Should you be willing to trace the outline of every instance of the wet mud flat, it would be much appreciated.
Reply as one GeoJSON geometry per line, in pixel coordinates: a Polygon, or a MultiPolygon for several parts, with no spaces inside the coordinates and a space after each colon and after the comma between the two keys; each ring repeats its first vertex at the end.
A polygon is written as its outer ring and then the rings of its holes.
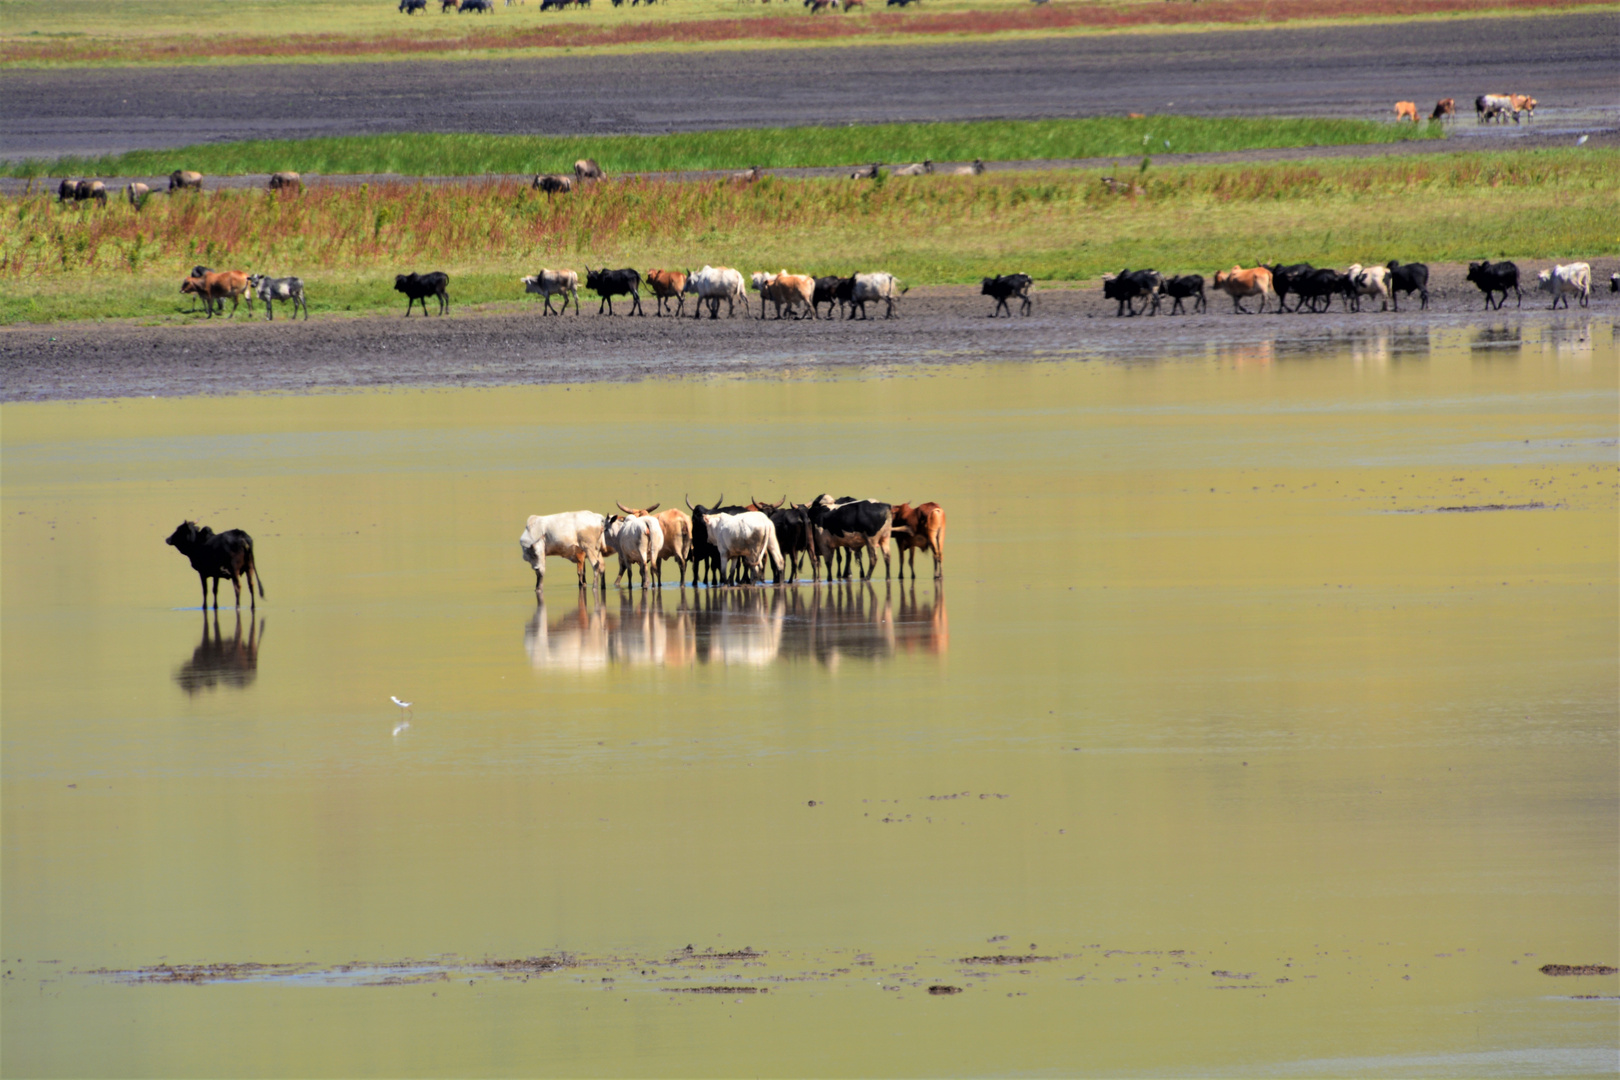
{"type": "MultiPolygon", "coordinates": [[[[1415,297],[1401,301],[1401,311],[1343,312],[1239,315],[1226,295],[1211,293],[1206,314],[1116,317],[1117,305],[1102,298],[1100,288],[1037,290],[1032,316],[988,318],[994,303],[970,286],[916,288],[897,302],[895,317],[886,319],[879,307],[868,320],[759,320],[754,296],[751,316],[686,318],[582,315],[541,316],[539,303],[453,309],[449,316],[325,316],[306,321],[248,319],[245,308],[234,318],[151,326],[130,321],[9,327],[0,331],[0,401],[326,391],[390,387],[454,387],[631,381],[665,377],[828,374],[974,362],[1206,356],[1211,348],[1257,349],[1280,356],[1359,342],[1382,352],[1426,349],[1430,330],[1480,325],[1482,349],[1512,349],[1523,325],[1552,324],[1579,335],[1582,320],[1620,313],[1620,297],[1603,290],[1620,259],[1594,259],[1591,308],[1551,312],[1546,295],[1527,290],[1521,305],[1486,312],[1462,265],[1432,265],[1429,309],[1420,311],[1415,297]]],[[[1542,264],[1520,261],[1526,279],[1542,264]]]]}
{"type": "Polygon", "coordinates": [[[757,126],[1042,118],[1166,111],[1205,116],[1387,116],[1397,95],[1429,108],[1436,99],[1509,89],[1535,94],[1551,117],[1559,110],[1614,112],[1613,73],[1620,56],[1615,15],[1605,12],[1524,18],[1417,21],[1386,24],[1191,33],[1116,34],[939,45],[750,50],[456,61],[15,70],[1,74],[0,142],[7,158],[83,155],[241,139],[286,139],[418,131],[530,134],[659,133],[757,126]]]}

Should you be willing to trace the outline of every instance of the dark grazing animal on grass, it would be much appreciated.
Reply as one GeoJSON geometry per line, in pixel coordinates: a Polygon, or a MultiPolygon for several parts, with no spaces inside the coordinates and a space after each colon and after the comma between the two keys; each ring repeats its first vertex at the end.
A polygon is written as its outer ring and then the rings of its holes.
{"type": "Polygon", "coordinates": [[[1123,269],[1118,275],[1104,280],[1104,297],[1108,300],[1115,300],[1118,304],[1116,316],[1134,316],[1140,313],[1134,308],[1134,300],[1141,297],[1144,301],[1142,313],[1157,313],[1157,291],[1163,277],[1155,270],[1142,270],[1134,271],[1123,269]]]}
{"type": "Polygon", "coordinates": [[[641,275],[637,270],[630,268],[612,270],[602,269],[592,269],[587,266],[586,287],[598,293],[601,298],[599,302],[599,316],[605,307],[608,316],[613,315],[612,298],[619,295],[628,295],[632,297],[631,314],[644,315],[639,298],[641,275]]]}
{"type": "Polygon", "coordinates": [[[1426,264],[1404,264],[1392,259],[1387,265],[1389,272],[1389,283],[1394,310],[1398,311],[1398,293],[1419,293],[1421,302],[1420,309],[1426,309],[1429,299],[1427,287],[1429,272],[1426,264]]]}
{"type": "Polygon", "coordinates": [[[259,599],[264,597],[263,584],[255,563],[252,538],[245,531],[234,529],[218,534],[189,520],[178,526],[165,542],[185,555],[199,576],[203,595],[203,608],[208,607],[208,581],[214,581],[214,609],[218,609],[218,584],[220,579],[230,578],[236,593],[236,608],[240,607],[241,580],[247,578],[250,605],[255,611],[254,585],[257,581],[259,599]]]}
{"type": "Polygon", "coordinates": [[[427,6],[427,0],[401,0],[398,11],[409,15],[419,11],[425,11],[427,6]]]}
{"type": "Polygon", "coordinates": [[[847,281],[849,290],[853,291],[853,275],[847,278],[841,278],[835,275],[816,278],[812,301],[812,312],[819,316],[819,306],[824,302],[828,307],[828,319],[834,318],[834,307],[840,303],[836,292],[842,282],[847,281]]]}
{"type": "Polygon", "coordinates": [[[1351,275],[1328,268],[1320,268],[1295,277],[1291,284],[1291,290],[1300,298],[1296,311],[1308,308],[1315,313],[1325,313],[1331,306],[1331,299],[1335,296],[1340,296],[1347,310],[1351,309],[1355,296],[1355,285],[1351,275]]]}
{"type": "Polygon", "coordinates": [[[410,315],[412,308],[417,301],[421,302],[425,317],[428,313],[426,299],[430,296],[437,297],[440,316],[447,314],[449,306],[447,290],[449,277],[446,273],[437,271],[426,274],[411,273],[407,275],[396,275],[395,290],[408,296],[408,301],[406,317],[410,315]]]}
{"type": "Polygon", "coordinates": [[[531,185],[532,189],[542,191],[548,196],[548,200],[558,193],[568,194],[572,192],[574,184],[573,178],[557,174],[539,174],[534,177],[531,185]]]}
{"type": "Polygon", "coordinates": [[[1188,299],[1193,299],[1193,310],[1201,314],[1208,307],[1204,289],[1205,282],[1202,275],[1192,274],[1172,277],[1165,279],[1159,290],[1161,296],[1168,296],[1174,301],[1169,314],[1185,313],[1183,302],[1188,299]]]}
{"type": "Polygon", "coordinates": [[[1522,306],[1522,296],[1519,285],[1519,271],[1515,263],[1508,261],[1493,263],[1484,261],[1470,263],[1466,279],[1476,285],[1485,295],[1485,306],[1487,310],[1494,308],[1499,309],[1504,305],[1508,289],[1512,290],[1516,297],[1516,306],[1522,306]],[[1501,299],[1493,304],[1493,295],[1501,291],[1501,299]]]}
{"type": "Polygon", "coordinates": [[[1015,297],[1021,300],[1020,313],[1028,317],[1032,309],[1032,300],[1028,293],[1033,284],[1033,277],[1023,273],[1014,274],[983,278],[981,284],[981,295],[992,297],[996,302],[990,317],[994,318],[1005,309],[1010,319],[1012,312],[1007,300],[1015,297]]]}
{"type": "Polygon", "coordinates": [[[1297,301],[1294,309],[1289,309],[1286,303],[1286,296],[1291,292],[1298,293],[1294,283],[1315,272],[1315,268],[1309,263],[1288,264],[1278,264],[1267,267],[1272,272],[1273,288],[1276,294],[1280,310],[1287,311],[1292,310],[1296,312],[1304,309],[1303,299],[1297,301]]]}

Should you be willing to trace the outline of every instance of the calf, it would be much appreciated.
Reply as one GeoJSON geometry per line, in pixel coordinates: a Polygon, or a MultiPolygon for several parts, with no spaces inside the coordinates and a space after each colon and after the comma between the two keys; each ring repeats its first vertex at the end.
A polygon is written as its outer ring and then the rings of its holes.
{"type": "Polygon", "coordinates": [[[1485,295],[1485,309],[1500,309],[1505,303],[1507,291],[1511,288],[1516,298],[1516,306],[1522,306],[1522,296],[1519,285],[1519,270],[1512,261],[1493,262],[1470,262],[1466,280],[1475,284],[1485,295]],[[1493,295],[1501,291],[1501,300],[1493,302],[1493,295]]]}
{"type": "Polygon", "coordinates": [[[526,294],[535,294],[543,296],[545,304],[544,313],[549,314],[554,313],[551,304],[551,296],[562,295],[562,306],[559,314],[566,314],[570,296],[572,297],[577,317],[579,313],[578,276],[576,272],[569,270],[555,271],[543,268],[538,274],[519,279],[525,287],[526,294]]]}
{"type": "Polygon", "coordinates": [[[934,166],[931,160],[926,159],[920,163],[915,163],[893,169],[891,175],[898,177],[920,176],[934,173],[934,166]]]}
{"type": "Polygon", "coordinates": [[[302,307],[306,321],[309,317],[303,283],[299,277],[271,278],[264,275],[254,275],[249,278],[251,287],[265,305],[267,320],[273,320],[273,302],[278,300],[292,303],[292,318],[296,320],[298,311],[302,307]]]}
{"type": "Polygon", "coordinates": [[[1200,313],[1206,311],[1207,303],[1204,288],[1204,278],[1197,274],[1191,274],[1172,277],[1164,280],[1160,288],[1161,297],[1168,295],[1173,301],[1169,314],[1184,313],[1183,301],[1192,297],[1194,303],[1194,311],[1200,313]]]}
{"type": "Polygon", "coordinates": [[[981,294],[993,298],[996,302],[990,317],[995,318],[1004,309],[1011,318],[1011,310],[1007,300],[1015,297],[1021,300],[1020,313],[1027,317],[1032,311],[1032,300],[1028,293],[1033,283],[1032,276],[1022,273],[983,278],[981,282],[981,294]]]}
{"type": "Polygon", "coordinates": [[[1515,123],[1518,123],[1521,113],[1532,120],[1534,111],[1538,103],[1536,99],[1528,95],[1514,94],[1508,94],[1509,100],[1515,123]]]}
{"type": "Polygon", "coordinates": [[[646,278],[647,284],[657,300],[657,309],[655,313],[659,318],[664,315],[669,301],[674,300],[678,306],[674,317],[680,317],[684,312],[684,294],[688,275],[682,272],[659,269],[648,270],[646,278]]]}
{"type": "Polygon", "coordinates": [[[1262,265],[1247,270],[1236,265],[1229,271],[1219,271],[1214,275],[1213,287],[1228,294],[1232,298],[1235,312],[1250,313],[1242,304],[1242,299],[1258,295],[1261,299],[1259,312],[1264,313],[1267,296],[1273,294],[1273,281],[1271,271],[1262,265]]]}
{"type": "Polygon", "coordinates": [[[934,576],[937,581],[943,577],[943,543],[946,524],[945,510],[936,503],[926,502],[915,507],[906,502],[892,509],[892,521],[897,542],[901,574],[903,578],[908,554],[910,558],[911,576],[915,580],[915,555],[918,549],[931,552],[934,560],[934,576]]]}
{"type": "Polygon", "coordinates": [[[1419,293],[1421,301],[1420,309],[1426,309],[1428,302],[1427,282],[1429,274],[1428,267],[1424,264],[1403,264],[1391,259],[1387,266],[1391,299],[1394,309],[1398,311],[1398,293],[1419,293]]]}
{"type": "Polygon", "coordinates": [[[408,301],[406,317],[410,315],[412,307],[420,300],[425,318],[428,314],[426,299],[430,296],[437,297],[439,313],[442,316],[448,313],[449,303],[447,289],[449,277],[446,273],[439,271],[423,274],[415,272],[404,275],[396,275],[394,289],[408,296],[408,301]]]}
{"type": "Polygon", "coordinates": [[[1578,296],[1582,307],[1589,307],[1591,273],[1589,263],[1577,262],[1568,265],[1556,265],[1550,270],[1542,270],[1537,276],[1537,288],[1553,296],[1552,306],[1555,310],[1562,298],[1566,310],[1569,306],[1568,296],[1572,294],[1578,296]]]}
{"type": "Polygon", "coordinates": [[[592,269],[587,266],[586,286],[599,294],[599,316],[605,310],[609,316],[613,315],[612,300],[616,295],[629,295],[632,299],[631,315],[644,315],[639,296],[641,277],[638,271],[629,268],[616,270],[592,269]]]}
{"type": "Polygon", "coordinates": [[[985,170],[985,163],[980,159],[975,159],[971,164],[957,167],[952,171],[952,175],[981,175],[985,170]]]}
{"type": "Polygon", "coordinates": [[[185,555],[199,576],[202,589],[202,608],[208,608],[208,582],[213,579],[214,609],[218,609],[218,584],[220,579],[230,578],[236,595],[236,608],[240,607],[241,580],[247,578],[251,609],[256,610],[253,585],[257,584],[259,599],[264,597],[263,584],[255,563],[252,538],[242,530],[234,529],[218,534],[189,520],[178,526],[165,542],[185,555]]]}
{"type": "Polygon", "coordinates": [[[875,179],[879,176],[881,169],[881,163],[875,162],[868,167],[861,168],[850,174],[850,179],[875,179]]]}
{"type": "Polygon", "coordinates": [[[1116,317],[1139,315],[1134,306],[1134,300],[1139,297],[1144,299],[1143,312],[1157,313],[1157,291],[1163,277],[1153,270],[1133,271],[1124,268],[1118,275],[1104,278],[1104,299],[1117,301],[1116,317]]]}
{"type": "Polygon", "coordinates": [[[192,190],[201,191],[203,186],[203,175],[194,171],[176,169],[169,176],[168,191],[172,193],[177,190],[192,190]]]}

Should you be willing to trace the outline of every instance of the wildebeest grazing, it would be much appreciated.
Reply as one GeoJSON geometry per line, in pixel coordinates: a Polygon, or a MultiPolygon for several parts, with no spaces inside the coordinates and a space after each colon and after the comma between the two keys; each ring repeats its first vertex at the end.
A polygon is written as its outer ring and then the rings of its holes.
{"type": "Polygon", "coordinates": [[[594,159],[578,159],[574,164],[574,170],[575,178],[581,182],[607,179],[606,173],[594,159]]]}
{"type": "Polygon", "coordinates": [[[303,282],[299,277],[273,278],[263,275],[252,275],[249,279],[250,285],[254,292],[265,305],[267,320],[273,321],[273,303],[279,301],[292,304],[292,318],[296,319],[301,306],[307,322],[309,316],[303,282]]]}
{"type": "Polygon", "coordinates": [[[1015,297],[1020,299],[1020,313],[1028,317],[1032,309],[1032,300],[1028,292],[1033,284],[1033,277],[1023,273],[1014,274],[983,278],[981,282],[981,294],[992,298],[997,302],[989,317],[994,318],[1002,311],[1006,311],[1010,319],[1012,313],[1007,300],[1015,297]]]}
{"type": "Polygon", "coordinates": [[[302,191],[304,186],[299,173],[292,171],[280,171],[271,175],[267,185],[269,190],[283,190],[302,191]]]}
{"type": "Polygon", "coordinates": [[[1470,262],[1466,279],[1476,285],[1484,294],[1486,310],[1503,307],[1509,288],[1514,292],[1517,306],[1523,306],[1519,283],[1519,270],[1512,261],[1493,262],[1470,262]],[[1493,302],[1493,295],[1496,291],[1502,293],[1501,299],[1493,302]]]}
{"type": "Polygon", "coordinates": [[[1420,309],[1426,309],[1429,301],[1427,286],[1429,273],[1427,265],[1421,263],[1403,264],[1394,259],[1387,263],[1391,300],[1395,310],[1398,311],[1398,293],[1419,293],[1421,302],[1420,309]]]}
{"type": "Polygon", "coordinates": [[[394,289],[408,296],[406,318],[410,315],[413,306],[420,301],[425,318],[428,314],[426,299],[430,296],[437,298],[440,316],[447,314],[449,306],[447,289],[449,277],[442,270],[423,274],[413,272],[403,275],[396,275],[394,289]]]}
{"type": "Polygon", "coordinates": [[[1205,283],[1202,275],[1190,274],[1165,278],[1160,287],[1160,296],[1169,296],[1173,302],[1169,314],[1185,313],[1183,302],[1188,299],[1193,299],[1195,312],[1203,313],[1208,308],[1204,289],[1205,283]]]}
{"type": "Polygon", "coordinates": [[[1585,262],[1576,262],[1565,265],[1556,265],[1550,270],[1542,270],[1537,277],[1537,288],[1553,297],[1552,308],[1556,309],[1561,298],[1566,309],[1570,306],[1568,299],[1571,294],[1578,296],[1581,307],[1588,307],[1591,283],[1591,273],[1589,264],[1585,262]]]}
{"type": "Polygon", "coordinates": [[[257,610],[253,587],[257,583],[259,599],[265,595],[254,557],[252,538],[245,531],[234,529],[217,534],[188,520],[179,525],[165,542],[185,555],[199,576],[203,594],[202,605],[205,610],[208,606],[208,582],[213,579],[214,609],[218,609],[218,584],[220,579],[230,578],[236,593],[236,608],[240,607],[241,579],[247,578],[251,609],[257,610]]]}
{"type": "Polygon", "coordinates": [[[1231,271],[1218,271],[1214,276],[1213,287],[1228,294],[1232,298],[1235,312],[1250,313],[1242,304],[1242,299],[1257,295],[1261,297],[1259,311],[1264,313],[1267,296],[1273,293],[1272,275],[1270,270],[1263,266],[1247,269],[1235,264],[1231,271]]]}
{"type": "Polygon", "coordinates": [[[565,314],[571,297],[573,301],[577,317],[579,313],[578,282],[577,272],[566,270],[556,271],[543,268],[538,274],[520,278],[527,294],[541,295],[545,301],[544,314],[554,313],[551,304],[551,296],[562,295],[562,306],[559,314],[565,314]]]}
{"type": "Polygon", "coordinates": [[[1116,317],[1133,316],[1143,313],[1157,314],[1158,292],[1163,277],[1156,271],[1151,269],[1134,271],[1123,268],[1118,275],[1104,278],[1104,299],[1117,301],[1116,317]],[[1134,301],[1139,297],[1144,301],[1141,313],[1135,310],[1134,301]]]}
{"type": "Polygon", "coordinates": [[[604,269],[592,269],[587,266],[586,286],[600,296],[598,315],[603,313],[604,307],[609,316],[613,315],[612,300],[616,295],[629,295],[632,299],[631,315],[644,315],[639,296],[641,277],[637,270],[630,268],[612,270],[604,269]]]}
{"type": "Polygon", "coordinates": [[[177,190],[191,190],[202,191],[204,176],[194,171],[176,169],[170,173],[168,191],[172,193],[177,190]]]}
{"type": "Polygon", "coordinates": [[[532,189],[542,191],[548,196],[548,200],[558,193],[569,193],[573,190],[574,182],[572,178],[558,174],[539,174],[534,177],[531,185],[532,189]]]}
{"type": "Polygon", "coordinates": [[[150,193],[150,187],[144,183],[132,182],[126,186],[125,192],[130,205],[137,210],[141,209],[150,193]]]}

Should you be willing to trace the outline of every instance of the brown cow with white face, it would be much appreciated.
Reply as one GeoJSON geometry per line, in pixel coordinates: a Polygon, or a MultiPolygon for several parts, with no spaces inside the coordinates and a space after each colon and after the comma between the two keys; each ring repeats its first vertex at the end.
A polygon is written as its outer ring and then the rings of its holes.
{"type": "Polygon", "coordinates": [[[945,510],[936,502],[926,502],[914,507],[909,502],[892,507],[893,530],[891,534],[897,543],[902,577],[909,551],[911,575],[915,581],[915,555],[918,550],[930,551],[933,555],[935,580],[943,577],[943,544],[946,525],[945,510]]]}

